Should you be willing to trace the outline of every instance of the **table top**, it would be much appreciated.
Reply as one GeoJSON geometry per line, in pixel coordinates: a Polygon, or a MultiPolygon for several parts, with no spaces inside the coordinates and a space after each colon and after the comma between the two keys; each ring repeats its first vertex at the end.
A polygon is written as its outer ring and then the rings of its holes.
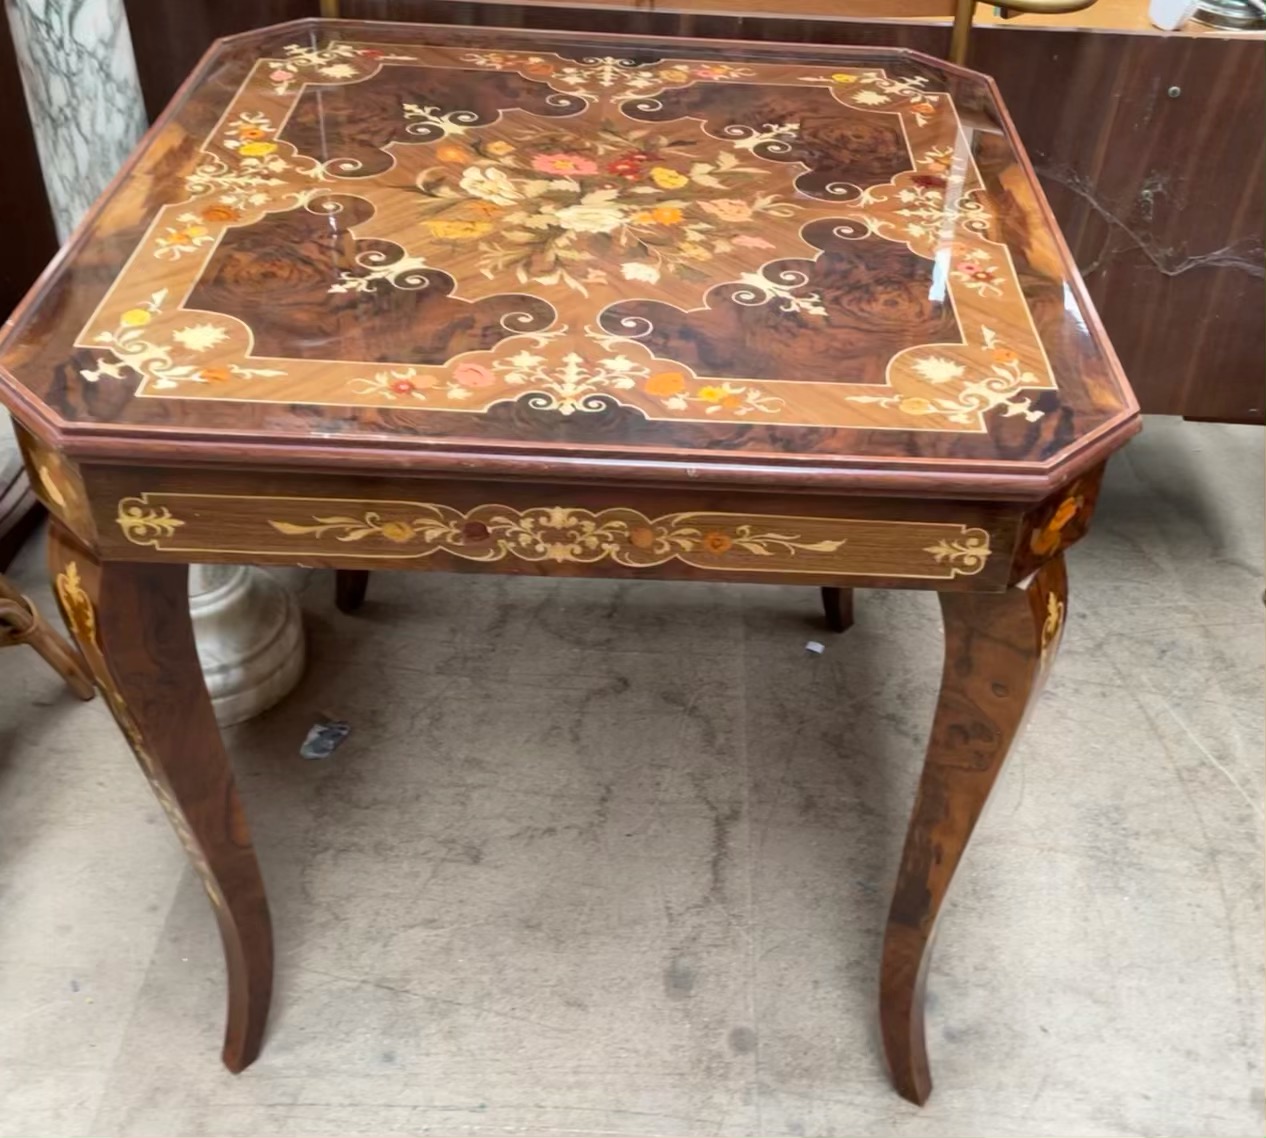
{"type": "Polygon", "coordinates": [[[305,20],[218,43],[21,309],[0,346],[0,399],[62,452],[87,458],[560,474],[883,490],[933,480],[940,491],[1037,497],[1100,460],[1137,428],[1137,408],[995,90],[986,78],[916,54],[896,51],[305,20]]]}

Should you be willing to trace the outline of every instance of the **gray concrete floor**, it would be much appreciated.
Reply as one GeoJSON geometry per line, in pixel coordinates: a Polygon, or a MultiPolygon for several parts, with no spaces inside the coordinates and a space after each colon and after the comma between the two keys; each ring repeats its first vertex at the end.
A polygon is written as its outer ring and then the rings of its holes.
{"type": "MultiPolygon", "coordinates": [[[[381,574],[359,618],[334,612],[329,573],[299,574],[313,660],[303,686],[273,714],[228,733],[270,890],[278,943],[277,992],[264,1056],[239,1078],[218,1066],[224,985],[217,938],[205,898],[101,703],[76,704],[26,651],[0,652],[0,1133],[7,1135],[1072,1135],[1245,1136],[1263,1133],[1263,431],[1159,419],[1113,463],[1092,536],[1070,554],[1073,605],[1059,665],[1001,784],[947,910],[930,979],[930,1045],[938,1089],[920,1111],[887,1088],[873,1022],[879,936],[940,668],[937,601],[924,593],[861,593],[856,627],[815,658],[803,646],[819,630],[813,589],[381,574]],[[296,748],[319,712],[348,718],[355,730],[330,761],[305,763],[296,748]]],[[[14,576],[49,607],[38,541],[24,552],[14,576]]]]}

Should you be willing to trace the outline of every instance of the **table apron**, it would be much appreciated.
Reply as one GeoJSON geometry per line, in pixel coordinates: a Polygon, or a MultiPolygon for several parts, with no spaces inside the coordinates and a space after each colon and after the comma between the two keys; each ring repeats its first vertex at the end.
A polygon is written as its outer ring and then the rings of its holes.
{"type": "Polygon", "coordinates": [[[18,438],[36,493],[82,544],[102,560],[247,563],[347,568],[783,583],[999,592],[1025,578],[1084,535],[1092,517],[1103,466],[1079,476],[1041,502],[855,495],[677,486],[512,480],[478,477],[354,473],[79,463],[70,460],[18,425],[18,438]]]}
{"type": "Polygon", "coordinates": [[[107,560],[211,561],[420,571],[435,570],[691,580],[772,582],[996,591],[1005,588],[1022,515],[1016,507],[981,503],[579,485],[267,474],[254,476],[83,467],[98,555],[107,560]]]}

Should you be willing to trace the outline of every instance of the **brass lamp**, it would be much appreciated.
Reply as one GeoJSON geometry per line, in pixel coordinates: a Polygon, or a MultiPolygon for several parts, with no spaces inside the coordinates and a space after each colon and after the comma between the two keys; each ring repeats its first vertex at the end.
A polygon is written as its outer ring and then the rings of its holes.
{"type": "MultiPolygon", "coordinates": [[[[949,58],[951,62],[962,65],[966,64],[969,46],[969,38],[976,4],[982,0],[956,0],[949,58]]],[[[1022,14],[1058,14],[1082,10],[1092,6],[1097,0],[1012,0],[1004,6],[998,8],[1004,17],[1022,14]]]]}

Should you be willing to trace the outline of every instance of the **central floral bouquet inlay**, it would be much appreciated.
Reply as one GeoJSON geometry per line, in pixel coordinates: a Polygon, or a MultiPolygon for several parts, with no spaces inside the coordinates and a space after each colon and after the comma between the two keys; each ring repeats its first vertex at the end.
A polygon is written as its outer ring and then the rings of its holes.
{"type": "Polygon", "coordinates": [[[687,282],[716,280],[704,267],[716,258],[732,256],[759,264],[776,246],[759,233],[763,219],[793,217],[795,210],[780,194],[756,190],[770,184],[770,162],[745,163],[736,153],[697,133],[688,138],[606,123],[583,137],[548,126],[525,126],[493,139],[448,138],[434,149],[440,163],[423,171],[416,181],[431,236],[476,247],[478,270],[489,278],[509,272],[522,284],[564,285],[584,293],[589,285],[607,283],[614,277],[653,284],[670,275],[687,282]]]}

